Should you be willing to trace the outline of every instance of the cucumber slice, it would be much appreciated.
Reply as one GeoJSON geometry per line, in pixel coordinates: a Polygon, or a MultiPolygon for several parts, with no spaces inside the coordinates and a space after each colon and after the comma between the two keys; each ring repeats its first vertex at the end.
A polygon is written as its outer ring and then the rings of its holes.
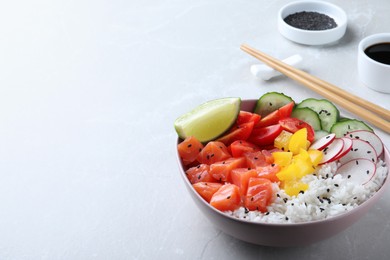
{"type": "Polygon", "coordinates": [[[348,119],[350,120],[345,120],[338,122],[332,126],[331,131],[330,129],[331,132],[336,134],[336,137],[344,137],[346,134],[355,130],[365,130],[372,131],[373,133],[373,129],[363,122],[355,119],[348,119]]]}
{"type": "Polygon", "coordinates": [[[310,98],[304,100],[296,106],[299,108],[307,107],[315,111],[318,115],[320,119],[321,123],[321,129],[326,131],[330,131],[331,127],[338,121],[339,117],[339,111],[335,105],[329,101],[324,99],[320,99],[310,98]]]}
{"type": "Polygon", "coordinates": [[[314,131],[317,131],[322,129],[321,126],[321,122],[319,117],[317,113],[311,109],[306,107],[302,108],[295,108],[292,112],[291,117],[296,118],[302,120],[307,123],[311,125],[314,131]]]}
{"type": "Polygon", "coordinates": [[[258,100],[256,106],[254,110],[254,113],[258,114],[262,117],[264,117],[274,111],[291,102],[293,102],[292,98],[282,93],[276,92],[268,92],[261,96],[258,100]]]}
{"type": "Polygon", "coordinates": [[[330,133],[324,130],[317,130],[319,131],[315,131],[315,140],[317,140],[329,134],[330,133]]]}
{"type": "Polygon", "coordinates": [[[180,138],[185,139],[186,137],[193,136],[197,138],[201,142],[206,142],[215,139],[225,133],[236,121],[240,110],[241,98],[223,98],[209,101],[197,107],[191,111],[181,116],[175,120],[174,125],[176,131],[180,138]]]}
{"type": "Polygon", "coordinates": [[[340,117],[338,121],[340,122],[348,120],[352,120],[350,119],[352,118],[340,117]]]}

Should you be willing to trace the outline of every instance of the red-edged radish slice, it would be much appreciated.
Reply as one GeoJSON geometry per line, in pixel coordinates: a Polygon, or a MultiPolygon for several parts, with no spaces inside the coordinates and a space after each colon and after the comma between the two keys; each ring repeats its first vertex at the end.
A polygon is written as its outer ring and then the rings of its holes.
{"type": "Polygon", "coordinates": [[[347,134],[347,137],[354,139],[358,139],[363,140],[371,144],[374,148],[377,154],[377,156],[381,156],[383,152],[384,148],[383,142],[381,140],[376,134],[370,131],[364,130],[355,130],[357,131],[353,131],[347,134]]]}
{"type": "Polygon", "coordinates": [[[323,149],[323,157],[320,163],[321,164],[329,163],[330,162],[334,161],[337,157],[338,154],[343,150],[344,142],[341,138],[336,138],[330,145],[323,149]]]}
{"type": "Polygon", "coordinates": [[[336,156],[335,160],[338,160],[347,154],[351,150],[353,142],[352,139],[345,137],[340,138],[344,141],[344,143],[343,150],[336,156]]]}
{"type": "Polygon", "coordinates": [[[367,142],[359,139],[352,139],[353,144],[351,150],[344,156],[339,159],[340,163],[343,164],[349,161],[354,159],[363,158],[371,160],[372,162],[376,164],[377,162],[377,155],[375,150],[374,147],[367,142]]]}
{"type": "Polygon", "coordinates": [[[376,164],[371,161],[371,160],[364,158],[358,158],[347,162],[342,165],[337,169],[336,174],[339,174],[346,178],[350,181],[357,184],[362,185],[363,185],[369,182],[375,174],[376,172],[376,164]]]}
{"type": "Polygon", "coordinates": [[[323,137],[322,137],[314,142],[313,143],[309,148],[310,149],[322,150],[331,144],[334,140],[336,135],[333,133],[327,135],[323,137]]]}

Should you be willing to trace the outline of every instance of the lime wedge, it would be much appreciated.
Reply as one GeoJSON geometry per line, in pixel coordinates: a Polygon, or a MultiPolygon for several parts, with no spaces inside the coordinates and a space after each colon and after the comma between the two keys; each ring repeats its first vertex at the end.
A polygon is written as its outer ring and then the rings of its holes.
{"type": "Polygon", "coordinates": [[[227,131],[235,122],[238,116],[240,110],[241,100],[240,98],[234,98],[224,98],[212,100],[202,104],[191,111],[181,116],[175,120],[174,125],[176,131],[180,138],[185,139],[186,137],[193,136],[197,138],[201,142],[206,142],[217,138],[227,131]]]}

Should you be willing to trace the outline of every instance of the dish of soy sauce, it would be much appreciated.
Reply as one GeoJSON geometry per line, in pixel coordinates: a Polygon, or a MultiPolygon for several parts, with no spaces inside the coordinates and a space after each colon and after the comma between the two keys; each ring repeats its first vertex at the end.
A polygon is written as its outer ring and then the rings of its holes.
{"type": "Polygon", "coordinates": [[[376,61],[385,64],[390,65],[390,42],[383,42],[385,43],[380,43],[372,45],[366,48],[365,51],[364,51],[367,56],[376,61]]]}

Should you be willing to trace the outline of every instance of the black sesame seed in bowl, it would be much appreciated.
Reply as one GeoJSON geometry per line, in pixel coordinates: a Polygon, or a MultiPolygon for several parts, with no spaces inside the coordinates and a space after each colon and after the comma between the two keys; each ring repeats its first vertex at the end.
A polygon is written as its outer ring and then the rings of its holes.
{"type": "Polygon", "coordinates": [[[307,45],[323,45],[337,42],[345,34],[347,25],[347,17],[345,12],[339,7],[330,3],[322,1],[299,1],[287,4],[281,8],[278,14],[278,28],[281,34],[286,38],[297,43],[307,45]]]}

